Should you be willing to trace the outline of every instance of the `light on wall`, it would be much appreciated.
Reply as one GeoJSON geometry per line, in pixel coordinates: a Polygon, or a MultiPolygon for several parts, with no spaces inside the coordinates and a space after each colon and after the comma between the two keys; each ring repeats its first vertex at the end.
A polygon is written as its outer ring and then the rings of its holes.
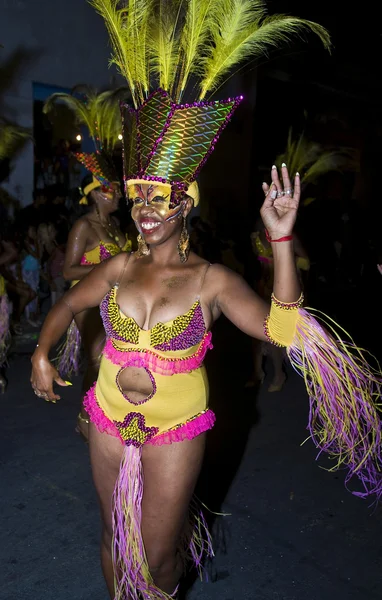
{"type": "Polygon", "coordinates": [[[76,140],[79,141],[83,140],[82,139],[82,136],[79,134],[76,135],[76,140]]]}
{"type": "Polygon", "coordinates": [[[123,138],[122,134],[119,134],[118,137],[119,140],[122,140],[123,138]]]}

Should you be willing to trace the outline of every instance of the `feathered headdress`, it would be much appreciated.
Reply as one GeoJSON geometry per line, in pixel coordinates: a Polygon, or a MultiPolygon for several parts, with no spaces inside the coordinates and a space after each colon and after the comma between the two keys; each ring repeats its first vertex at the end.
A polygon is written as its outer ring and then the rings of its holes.
{"type": "Polygon", "coordinates": [[[64,103],[73,113],[77,124],[86,126],[95,146],[95,153],[78,152],[73,154],[82,165],[93,174],[93,182],[87,186],[87,191],[83,190],[85,195],[80,201],[81,205],[87,203],[86,196],[91,190],[102,185],[107,187],[119,179],[111,157],[113,149],[120,139],[121,131],[120,100],[126,97],[128,91],[125,87],[99,93],[87,86],[79,86],[73,89],[72,94],[56,93],[49,97],[44,106],[44,110],[46,114],[52,113],[58,103],[64,103]]]}
{"type": "Polygon", "coordinates": [[[111,61],[125,78],[130,88],[134,109],[125,105],[122,110],[124,125],[124,164],[126,181],[159,181],[171,185],[173,203],[177,203],[196,177],[212,151],[222,131],[243,97],[217,101],[206,100],[207,94],[216,91],[229,76],[234,66],[250,58],[256,59],[290,42],[292,38],[309,31],[318,35],[325,48],[330,49],[329,33],[320,25],[300,18],[281,15],[268,16],[264,0],[171,0],[167,2],[151,0],[130,0],[120,7],[119,0],[88,0],[104,19],[110,38],[113,51],[111,61]]]}

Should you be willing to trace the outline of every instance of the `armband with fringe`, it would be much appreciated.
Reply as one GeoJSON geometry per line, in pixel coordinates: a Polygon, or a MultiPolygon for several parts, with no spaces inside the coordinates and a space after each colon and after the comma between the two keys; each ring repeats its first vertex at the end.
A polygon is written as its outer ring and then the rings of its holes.
{"type": "Polygon", "coordinates": [[[378,500],[382,495],[381,426],[381,395],[382,375],[379,365],[374,368],[370,366],[366,357],[368,353],[355,345],[351,337],[329,317],[313,309],[302,308],[303,296],[296,302],[291,304],[281,303],[272,294],[271,311],[265,322],[265,332],[269,341],[278,346],[285,347],[292,366],[304,379],[310,402],[308,429],[311,437],[320,454],[326,452],[335,463],[328,471],[347,468],[345,482],[346,488],[355,475],[362,484],[351,493],[363,498],[375,494],[378,500]]]}

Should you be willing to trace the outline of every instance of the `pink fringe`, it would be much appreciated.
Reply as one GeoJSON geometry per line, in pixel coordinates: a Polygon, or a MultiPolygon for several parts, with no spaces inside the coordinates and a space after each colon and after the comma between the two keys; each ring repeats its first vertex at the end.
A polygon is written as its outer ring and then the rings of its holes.
{"type": "Polygon", "coordinates": [[[73,320],[68,328],[65,340],[59,349],[57,358],[55,359],[57,362],[57,368],[61,376],[66,376],[70,377],[73,375],[78,375],[80,369],[81,355],[81,335],[74,320],[73,320]]]}
{"type": "MultiPolygon", "coordinates": [[[[115,600],[139,600],[143,599],[158,600],[169,600],[174,597],[176,590],[170,595],[160,590],[154,583],[149,571],[141,530],[141,509],[144,486],[141,458],[141,450],[131,445],[125,447],[113,496],[113,562],[116,585],[115,600]]],[[[184,540],[186,552],[193,560],[200,573],[202,568],[204,556],[212,557],[213,553],[210,533],[197,501],[193,500],[191,504],[189,517],[190,535],[184,540]]]]}
{"type": "MultiPolygon", "coordinates": [[[[152,445],[159,446],[183,441],[187,439],[190,440],[210,429],[214,426],[216,419],[214,412],[209,408],[206,412],[190,420],[177,428],[161,433],[150,439],[147,443],[152,445]]],[[[90,419],[101,433],[104,432],[120,439],[121,443],[125,443],[113,421],[106,416],[98,403],[95,392],[96,384],[95,382],[84,397],[83,405],[89,415],[90,419]]]]}
{"type": "Polygon", "coordinates": [[[150,439],[147,443],[155,446],[159,446],[179,442],[186,440],[191,440],[201,434],[210,429],[214,426],[216,419],[214,412],[209,408],[206,412],[196,417],[177,428],[159,434],[150,439]]]}
{"type": "Polygon", "coordinates": [[[192,371],[197,369],[202,365],[207,351],[213,347],[211,342],[212,336],[211,331],[204,337],[197,352],[191,356],[184,358],[165,358],[150,350],[139,352],[133,349],[124,351],[114,347],[111,339],[108,339],[104,348],[103,353],[113,364],[124,367],[131,366],[146,368],[158,374],[171,376],[175,374],[179,374],[192,371]]]}

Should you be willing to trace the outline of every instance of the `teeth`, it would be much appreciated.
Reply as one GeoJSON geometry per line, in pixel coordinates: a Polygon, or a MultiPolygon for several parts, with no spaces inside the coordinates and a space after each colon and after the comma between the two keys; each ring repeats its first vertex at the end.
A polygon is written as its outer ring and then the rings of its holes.
{"type": "Polygon", "coordinates": [[[144,230],[151,230],[159,226],[159,223],[157,222],[143,222],[145,223],[141,223],[141,228],[144,230]]]}

